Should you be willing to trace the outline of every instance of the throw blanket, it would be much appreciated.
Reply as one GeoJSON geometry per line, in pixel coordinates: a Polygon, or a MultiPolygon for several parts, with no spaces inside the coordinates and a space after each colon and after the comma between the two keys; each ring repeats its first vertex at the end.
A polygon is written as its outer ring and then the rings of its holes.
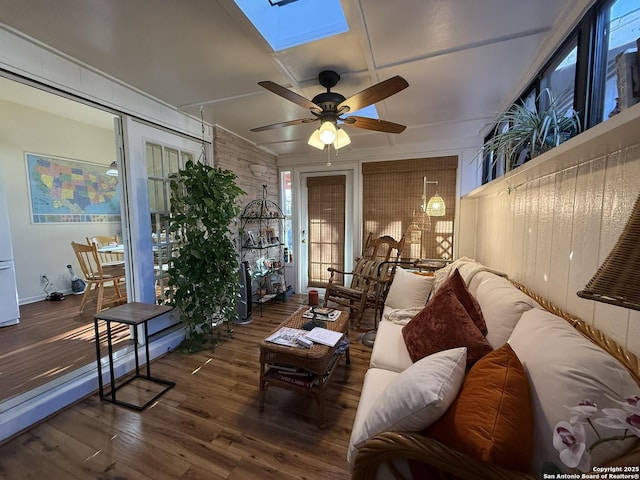
{"type": "Polygon", "coordinates": [[[394,323],[402,325],[405,325],[417,315],[425,306],[420,307],[415,307],[404,309],[396,309],[389,312],[384,315],[385,319],[394,323]]]}
{"type": "Polygon", "coordinates": [[[433,292],[437,291],[442,284],[455,270],[457,268],[466,284],[468,285],[475,274],[482,271],[487,271],[506,278],[506,274],[495,270],[485,266],[471,258],[465,257],[461,257],[442,268],[435,271],[435,277],[433,287],[433,292]]]}

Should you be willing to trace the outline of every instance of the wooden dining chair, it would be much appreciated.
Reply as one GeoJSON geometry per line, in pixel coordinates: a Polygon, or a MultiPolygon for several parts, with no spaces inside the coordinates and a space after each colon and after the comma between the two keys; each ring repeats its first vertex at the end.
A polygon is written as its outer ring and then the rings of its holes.
{"type": "Polygon", "coordinates": [[[97,236],[87,236],[86,238],[88,245],[95,244],[98,248],[98,254],[103,265],[124,265],[124,252],[100,251],[100,249],[112,246],[118,246],[117,236],[95,235],[97,236]]]}
{"type": "Polygon", "coordinates": [[[88,301],[93,295],[97,295],[97,302],[96,313],[101,311],[104,305],[109,305],[115,303],[126,302],[127,298],[126,292],[121,291],[122,283],[125,279],[125,272],[124,265],[116,266],[105,266],[102,262],[97,250],[97,245],[93,243],[89,245],[72,241],[71,244],[85,279],[87,285],[81,301],[80,309],[80,313],[82,313],[88,301]],[[105,298],[105,288],[113,288],[113,294],[105,298]]]}

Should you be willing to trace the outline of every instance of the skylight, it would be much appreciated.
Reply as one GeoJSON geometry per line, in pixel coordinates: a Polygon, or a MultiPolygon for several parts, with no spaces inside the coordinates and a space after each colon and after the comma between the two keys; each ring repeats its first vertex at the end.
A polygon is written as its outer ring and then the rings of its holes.
{"type": "Polygon", "coordinates": [[[238,6],[270,45],[275,52],[314,41],[348,31],[348,26],[339,0],[234,0],[238,6]]]}
{"type": "MultiPolygon", "coordinates": [[[[347,117],[352,115],[359,116],[367,117],[376,119],[380,119],[376,109],[375,105],[370,105],[357,111],[347,113],[342,115],[343,117],[347,117]]],[[[338,122],[341,123],[343,122],[338,122]]]]}

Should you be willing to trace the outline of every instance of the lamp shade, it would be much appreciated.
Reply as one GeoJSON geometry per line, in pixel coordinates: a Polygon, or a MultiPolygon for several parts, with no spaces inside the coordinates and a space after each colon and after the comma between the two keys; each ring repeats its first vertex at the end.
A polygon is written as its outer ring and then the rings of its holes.
{"type": "Polygon", "coordinates": [[[319,130],[319,137],[322,142],[327,145],[333,143],[336,139],[336,126],[332,122],[326,121],[322,123],[322,124],[319,130]]]}
{"type": "Polygon", "coordinates": [[[108,169],[106,170],[105,174],[109,176],[118,176],[118,166],[116,162],[114,160],[110,165],[108,169]]]}
{"type": "Polygon", "coordinates": [[[325,148],[325,144],[320,140],[320,134],[319,129],[316,129],[309,138],[308,143],[309,145],[319,149],[322,150],[325,148]]]}
{"type": "Polygon", "coordinates": [[[580,297],[640,311],[640,195],[636,200],[630,217],[622,233],[613,249],[584,289],[576,293],[580,297]]]}
{"type": "Polygon", "coordinates": [[[426,213],[430,216],[446,216],[446,206],[444,201],[442,197],[437,194],[430,198],[426,207],[426,213]]]}
{"type": "Polygon", "coordinates": [[[337,150],[350,144],[351,142],[350,138],[346,132],[342,129],[338,129],[336,133],[336,138],[334,142],[334,148],[337,150]]]}

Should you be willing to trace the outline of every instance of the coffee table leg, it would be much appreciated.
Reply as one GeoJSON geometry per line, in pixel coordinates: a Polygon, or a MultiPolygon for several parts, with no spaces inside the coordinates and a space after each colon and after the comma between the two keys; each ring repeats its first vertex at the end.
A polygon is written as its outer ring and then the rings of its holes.
{"type": "Polygon", "coordinates": [[[264,379],[264,371],[265,367],[264,364],[261,364],[260,375],[260,392],[259,407],[259,411],[262,412],[264,411],[264,407],[265,395],[266,391],[264,379]]]}
{"type": "Polygon", "coordinates": [[[318,419],[319,417],[319,425],[318,423],[319,428],[323,429],[325,426],[325,419],[324,398],[324,392],[321,392],[320,395],[317,395],[316,398],[318,404],[319,414],[318,419]]]}

